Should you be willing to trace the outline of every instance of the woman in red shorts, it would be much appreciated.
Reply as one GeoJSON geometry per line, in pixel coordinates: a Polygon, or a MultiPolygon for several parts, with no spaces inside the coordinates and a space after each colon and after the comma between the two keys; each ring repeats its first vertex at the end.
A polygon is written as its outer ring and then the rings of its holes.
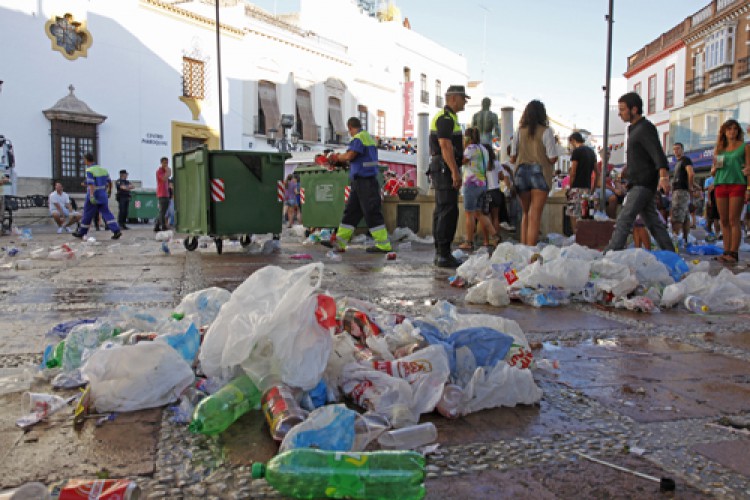
{"type": "Polygon", "coordinates": [[[733,119],[729,119],[721,126],[714,155],[714,164],[710,172],[714,177],[716,204],[718,210],[723,237],[724,253],[716,259],[729,264],[739,262],[738,250],[740,245],[741,235],[740,219],[743,206],[750,198],[750,188],[745,170],[750,164],[750,145],[744,143],[743,132],[738,122],[733,119]]]}

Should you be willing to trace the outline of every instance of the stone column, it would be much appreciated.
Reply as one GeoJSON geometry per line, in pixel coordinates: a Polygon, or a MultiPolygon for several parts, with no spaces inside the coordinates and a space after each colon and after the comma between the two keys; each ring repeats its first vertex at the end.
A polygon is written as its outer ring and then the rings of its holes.
{"type": "Polygon", "coordinates": [[[427,172],[429,165],[429,115],[425,112],[418,113],[417,128],[417,175],[416,184],[420,194],[426,194],[429,189],[429,183],[427,177],[427,172]]]}
{"type": "Polygon", "coordinates": [[[513,107],[503,107],[501,110],[501,136],[500,147],[501,145],[500,158],[501,162],[505,162],[509,161],[509,157],[507,153],[507,148],[511,142],[511,138],[514,134],[513,107]]]}

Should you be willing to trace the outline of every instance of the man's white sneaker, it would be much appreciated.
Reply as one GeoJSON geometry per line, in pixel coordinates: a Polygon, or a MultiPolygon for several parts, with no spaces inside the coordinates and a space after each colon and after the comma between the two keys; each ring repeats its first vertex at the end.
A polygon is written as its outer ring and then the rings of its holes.
{"type": "Polygon", "coordinates": [[[506,231],[515,231],[516,227],[512,226],[506,222],[502,222],[499,224],[502,229],[506,231]]]}
{"type": "Polygon", "coordinates": [[[58,227],[57,232],[57,234],[59,234],[63,233],[64,229],[63,227],[58,227]]]}
{"type": "Polygon", "coordinates": [[[70,226],[66,226],[65,229],[68,233],[72,233],[73,231],[73,230],[70,226]]]}

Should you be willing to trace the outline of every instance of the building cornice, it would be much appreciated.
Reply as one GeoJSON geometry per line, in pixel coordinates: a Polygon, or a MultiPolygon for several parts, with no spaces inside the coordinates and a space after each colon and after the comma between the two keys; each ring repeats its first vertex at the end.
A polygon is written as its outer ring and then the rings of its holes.
{"type": "Polygon", "coordinates": [[[641,63],[624,73],[623,76],[629,78],[650,66],[676,52],[681,48],[685,47],[685,41],[679,40],[664,50],[646,59],[641,63]]]}
{"type": "Polygon", "coordinates": [[[750,12],[750,3],[746,3],[733,10],[729,10],[721,13],[704,25],[702,24],[684,38],[685,44],[690,44],[696,41],[704,38],[724,22],[732,20],[738,20],[739,17],[746,13],[750,12]]]}
{"type": "MultiPolygon", "coordinates": [[[[239,28],[222,23],[220,23],[221,30],[225,33],[236,38],[242,38],[248,35],[251,35],[275,41],[338,63],[347,66],[352,66],[351,62],[311,48],[302,44],[293,42],[268,32],[250,28],[239,28]]],[[[215,19],[201,15],[191,11],[160,0],[140,0],[141,5],[157,10],[167,12],[177,17],[185,19],[208,28],[215,29],[216,25],[215,19]]]]}

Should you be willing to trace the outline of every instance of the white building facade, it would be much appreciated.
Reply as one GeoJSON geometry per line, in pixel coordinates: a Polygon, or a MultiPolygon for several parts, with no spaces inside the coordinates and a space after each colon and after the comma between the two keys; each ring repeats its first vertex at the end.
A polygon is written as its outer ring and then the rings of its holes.
{"type": "Polygon", "coordinates": [[[0,0],[0,30],[7,49],[0,77],[4,82],[0,96],[0,133],[14,142],[19,194],[46,192],[52,179],[61,179],[69,192],[79,191],[83,173],[80,156],[91,151],[114,178],[120,169],[128,169],[130,178],[152,188],[159,159],[204,143],[217,150],[220,146],[219,82],[222,96],[224,149],[236,150],[271,150],[283,134],[287,142],[299,142],[293,149],[316,149],[343,144],[348,138],[345,123],[349,116],[358,116],[374,137],[407,139],[415,135],[418,112],[435,113],[443,105],[442,97],[449,84],[467,84],[468,68],[465,58],[395,22],[383,22],[362,13],[362,8],[350,0],[301,0],[299,14],[275,17],[248,3],[237,0],[220,1],[221,83],[218,79],[215,8],[213,1],[108,0],[0,0]]]}

